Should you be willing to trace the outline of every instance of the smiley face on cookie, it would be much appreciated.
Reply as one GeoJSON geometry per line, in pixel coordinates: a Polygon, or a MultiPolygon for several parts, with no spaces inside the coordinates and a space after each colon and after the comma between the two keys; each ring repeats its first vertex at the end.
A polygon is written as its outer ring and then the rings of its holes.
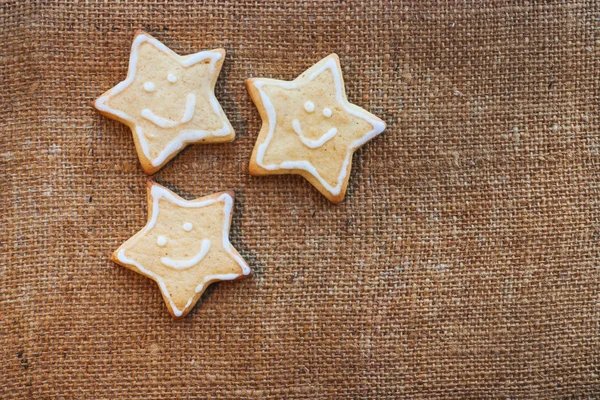
{"type": "MultiPolygon", "coordinates": [[[[183,108],[183,114],[181,118],[177,119],[172,116],[163,116],[155,114],[151,108],[145,108],[141,110],[141,116],[156,125],[157,127],[166,129],[175,127],[190,122],[193,118],[196,106],[196,94],[191,92],[185,96],[185,108],[183,108]]],[[[177,77],[174,73],[169,73],[159,87],[157,92],[157,84],[151,80],[144,82],[142,86],[145,92],[151,94],[157,93],[157,95],[166,92],[174,90],[173,86],[177,83],[177,77]]],[[[145,134],[152,137],[147,130],[145,134]]]]}
{"type": "MultiPolygon", "coordinates": [[[[292,128],[299,137],[303,144],[312,149],[323,146],[328,141],[332,139],[337,134],[338,130],[336,127],[332,127],[325,132],[316,139],[311,139],[303,134],[300,118],[296,118],[291,121],[292,128]]],[[[315,102],[308,100],[303,104],[303,109],[306,113],[311,114],[315,113],[315,102]]],[[[330,107],[323,107],[321,110],[322,117],[326,119],[331,118],[333,113],[330,107]]],[[[313,131],[317,130],[317,135],[319,135],[319,128],[323,126],[323,123],[312,123],[313,131]]]]}
{"type": "Polygon", "coordinates": [[[160,288],[166,303],[174,317],[183,317],[192,307],[209,284],[219,280],[232,280],[249,275],[251,271],[249,267],[229,242],[228,236],[232,213],[233,195],[229,192],[219,193],[192,201],[185,200],[160,185],[150,182],[148,189],[149,213],[148,222],[144,228],[118,248],[113,255],[113,260],[121,265],[140,273],[156,281],[160,288]]]}
{"type": "MultiPolygon", "coordinates": [[[[189,254],[185,254],[183,258],[175,258],[165,255],[160,258],[160,262],[167,267],[177,270],[182,270],[194,267],[203,260],[210,250],[211,242],[209,239],[202,239],[198,246],[190,246],[190,249],[200,248],[197,253],[189,254]]],[[[177,229],[171,230],[171,233],[175,235],[175,238],[171,238],[166,235],[158,235],[156,241],[157,246],[164,248],[174,242],[176,246],[181,247],[181,239],[194,230],[192,222],[186,222],[181,226],[181,231],[177,232],[177,229]]]]}
{"type": "Polygon", "coordinates": [[[251,159],[249,169],[253,175],[265,175],[290,173],[302,175],[329,199],[337,204],[343,199],[348,183],[353,152],[385,129],[385,123],[371,113],[349,102],[346,97],[338,55],[332,54],[311,67],[293,81],[283,81],[267,78],[252,78],[246,81],[246,85],[253,100],[259,109],[263,122],[251,159]]]}
{"type": "Polygon", "coordinates": [[[93,104],[102,114],[126,124],[131,128],[142,167],[148,173],[154,173],[188,144],[200,142],[209,143],[219,143],[233,140],[235,134],[228,120],[214,95],[214,87],[225,56],[224,49],[204,51],[186,56],[180,56],[146,33],[141,31],[135,37],[131,52],[127,79],[105,93],[93,104]]]}

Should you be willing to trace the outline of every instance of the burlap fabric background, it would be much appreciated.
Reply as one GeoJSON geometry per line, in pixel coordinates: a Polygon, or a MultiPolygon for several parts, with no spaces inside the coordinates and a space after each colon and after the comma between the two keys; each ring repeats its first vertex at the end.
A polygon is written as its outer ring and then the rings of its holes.
{"type": "Polygon", "coordinates": [[[82,2],[4,3],[0,8],[2,34],[0,136],[2,202],[0,208],[0,398],[263,398],[592,398],[600,395],[600,154],[599,116],[600,60],[600,5],[592,0],[518,5],[503,0],[484,3],[356,2],[181,2],[126,3],[82,2]],[[128,127],[97,115],[89,103],[125,77],[134,29],[141,27],[181,54],[222,46],[228,53],[216,92],[238,135],[232,144],[189,147],[153,178],[189,199],[232,188],[237,196],[231,239],[256,272],[251,280],[213,285],[186,319],[173,322],[154,283],[109,261],[111,252],[146,223],[145,175],[140,168],[128,127]],[[251,76],[291,79],[332,51],[340,55],[350,100],[388,121],[388,130],[357,152],[346,201],[334,206],[300,177],[253,178],[246,173],[249,157],[261,123],[242,81],[251,76]]]}

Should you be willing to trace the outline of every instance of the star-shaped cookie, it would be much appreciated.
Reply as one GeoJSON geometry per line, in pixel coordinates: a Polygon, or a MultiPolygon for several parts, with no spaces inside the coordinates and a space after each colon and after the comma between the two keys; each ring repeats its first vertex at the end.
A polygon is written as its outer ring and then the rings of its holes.
{"type": "Polygon", "coordinates": [[[252,154],[249,168],[251,175],[299,174],[308,180],[326,197],[335,204],[343,200],[348,184],[353,152],[385,129],[385,122],[363,109],[347,101],[338,55],[331,54],[307,70],[293,81],[285,81],[262,78],[251,78],[245,82],[250,95],[257,107],[263,121],[262,127],[252,154]]]}
{"type": "Polygon", "coordinates": [[[153,182],[148,182],[148,221],[145,227],[117,249],[112,256],[112,260],[157,282],[169,310],[174,318],[184,318],[194,306],[208,285],[216,281],[232,280],[251,275],[251,269],[229,242],[229,229],[232,216],[233,192],[218,193],[190,201],[185,200],[169,190],[153,182]]]}
{"type": "Polygon", "coordinates": [[[185,56],[178,55],[156,39],[142,31],[138,31],[135,36],[131,51],[128,73],[126,79],[105,93],[94,102],[94,106],[101,114],[126,124],[131,128],[137,151],[143,169],[150,175],[156,172],[188,144],[201,142],[206,143],[217,143],[233,141],[235,134],[224,112],[214,94],[214,87],[225,57],[225,50],[221,49],[200,52],[185,56]]]}

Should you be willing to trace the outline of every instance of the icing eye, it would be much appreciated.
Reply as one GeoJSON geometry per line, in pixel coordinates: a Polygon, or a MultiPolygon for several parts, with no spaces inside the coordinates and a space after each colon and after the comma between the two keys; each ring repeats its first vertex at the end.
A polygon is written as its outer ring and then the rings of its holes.
{"type": "Polygon", "coordinates": [[[322,112],[324,116],[328,118],[332,116],[332,110],[328,108],[324,108],[322,112]]]}
{"type": "Polygon", "coordinates": [[[187,222],[183,224],[183,229],[188,232],[192,230],[193,228],[193,227],[192,223],[188,222],[187,222]]]}
{"type": "Polygon", "coordinates": [[[167,79],[170,83],[175,83],[177,81],[177,77],[174,74],[170,73],[169,72],[167,79]]]}
{"type": "Polygon", "coordinates": [[[146,92],[153,92],[155,90],[155,86],[153,82],[148,82],[150,81],[143,83],[143,87],[146,92]]]}
{"type": "Polygon", "coordinates": [[[162,236],[158,236],[157,241],[157,245],[161,247],[165,245],[167,242],[167,238],[161,235],[162,236]]]}
{"type": "Polygon", "coordinates": [[[306,101],[308,102],[305,102],[304,107],[305,110],[310,113],[314,111],[315,107],[314,103],[310,101],[306,101]]]}

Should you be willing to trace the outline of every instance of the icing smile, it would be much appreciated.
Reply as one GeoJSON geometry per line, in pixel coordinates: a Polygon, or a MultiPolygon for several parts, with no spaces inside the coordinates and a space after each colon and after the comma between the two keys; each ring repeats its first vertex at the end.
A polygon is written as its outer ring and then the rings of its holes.
{"type": "Polygon", "coordinates": [[[337,128],[332,128],[330,129],[318,139],[314,140],[310,139],[303,135],[301,128],[300,123],[298,119],[294,119],[292,122],[292,126],[294,130],[298,135],[302,143],[308,147],[312,149],[320,147],[333,138],[337,133],[337,128]]]}
{"type": "Polygon", "coordinates": [[[175,260],[168,257],[161,257],[161,262],[166,266],[178,270],[183,270],[191,268],[197,264],[206,256],[209,251],[211,244],[210,240],[204,239],[202,243],[200,251],[194,256],[190,258],[183,260],[175,260]]]}
{"type": "Polygon", "coordinates": [[[196,102],[196,98],[195,94],[191,93],[187,95],[186,104],[185,110],[182,118],[178,121],[174,121],[157,115],[150,110],[146,108],[141,111],[141,116],[146,119],[150,121],[156,125],[162,128],[171,128],[189,122],[193,118],[196,102]]]}

